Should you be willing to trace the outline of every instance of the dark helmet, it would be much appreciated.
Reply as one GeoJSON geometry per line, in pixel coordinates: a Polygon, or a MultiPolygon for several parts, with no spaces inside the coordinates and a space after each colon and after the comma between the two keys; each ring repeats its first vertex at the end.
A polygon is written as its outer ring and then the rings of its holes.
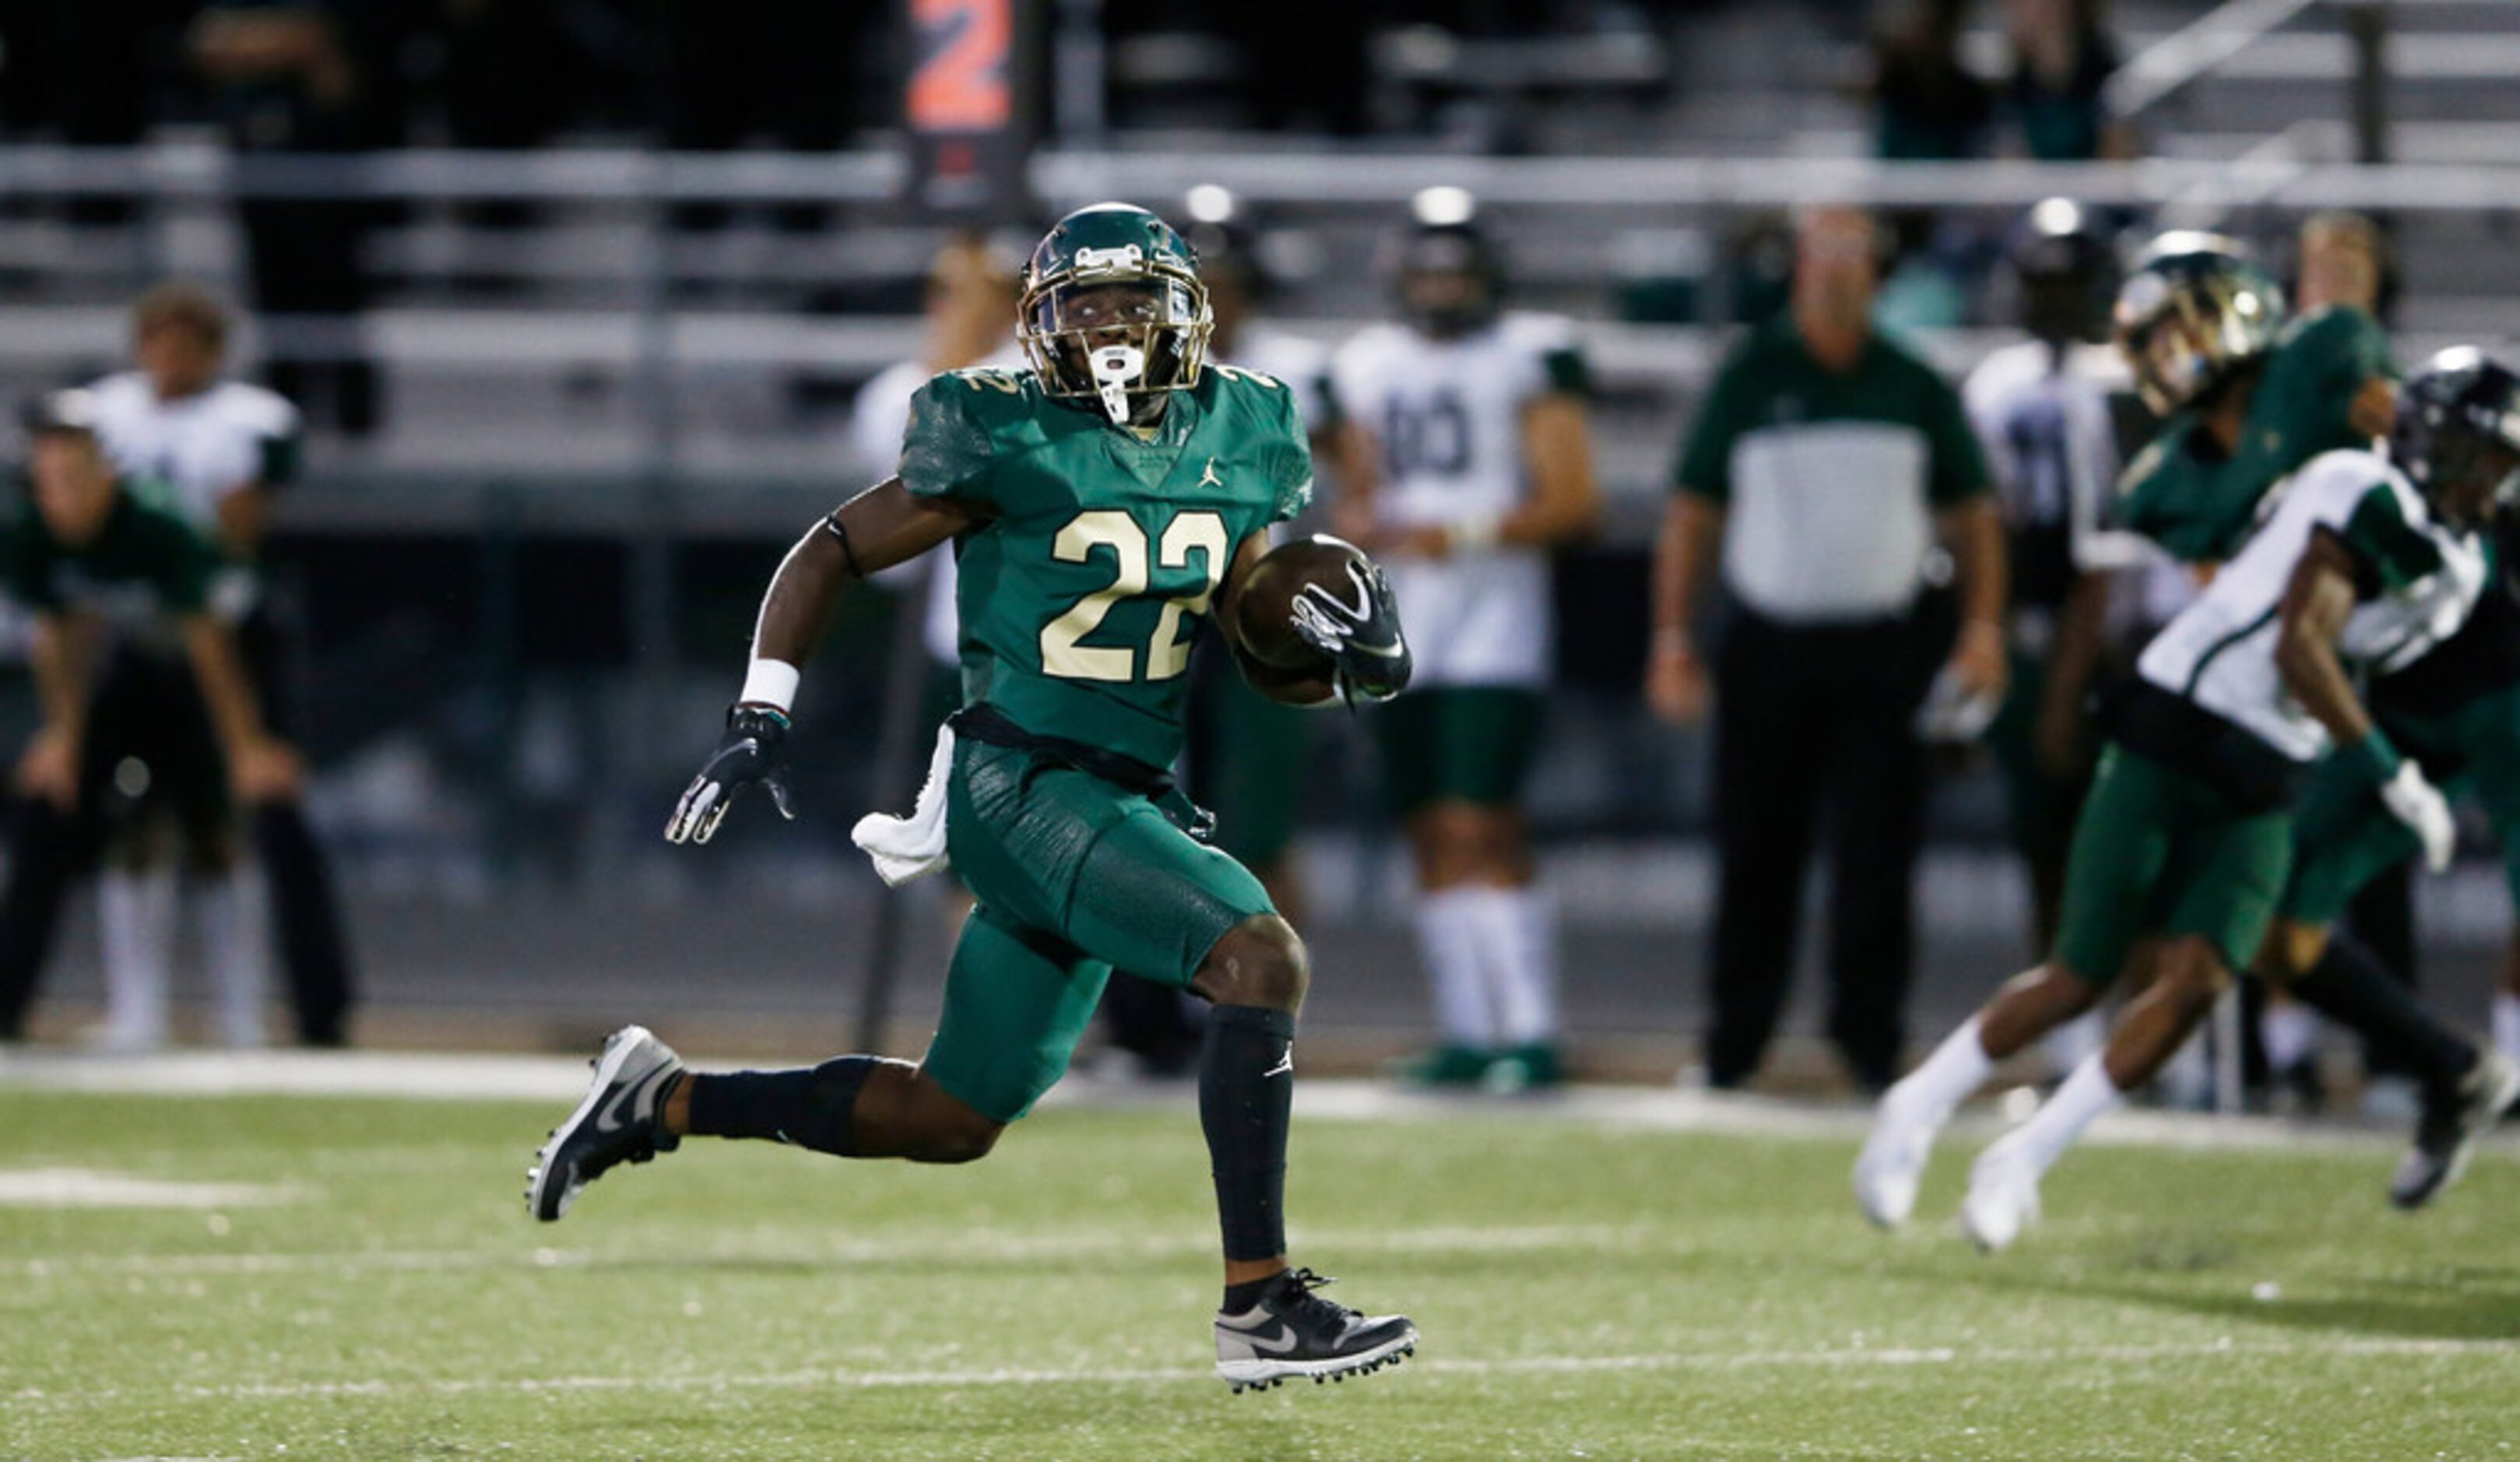
{"type": "Polygon", "coordinates": [[[1018,308],[1018,337],[1046,391],[1058,398],[1098,400],[1114,423],[1130,420],[1133,403],[1155,393],[1195,386],[1204,359],[1211,321],[1205,289],[1198,278],[1195,252],[1174,229],[1149,211],[1126,203],[1106,202],[1079,209],[1057,222],[1035,247],[1026,266],[1018,308]],[[1134,294],[1126,313],[1115,319],[1078,320],[1077,302],[1114,288],[1134,294]]]}
{"type": "Polygon", "coordinates": [[[1473,196],[1459,187],[1439,186],[1420,189],[1412,200],[1411,221],[1399,242],[1396,275],[1402,310],[1423,332],[1439,339],[1474,332],[1495,317],[1503,302],[1505,272],[1502,251],[1476,221],[1477,205],[1473,196]],[[1413,299],[1409,282],[1417,276],[1459,273],[1470,277],[1475,288],[1467,300],[1429,307],[1413,299]]]}
{"type": "Polygon", "coordinates": [[[2271,349],[2286,319],[2282,292],[2234,240],[2208,233],[2182,231],[2163,235],[2144,250],[2116,296],[2113,330],[2146,406],[2162,416],[2194,402],[2271,349]]]}
{"type": "Polygon", "coordinates": [[[2021,288],[2021,325],[2039,339],[2059,342],[2102,339],[2107,329],[2116,272],[2113,251],[2086,209],[2071,199],[2056,197],[2035,205],[2022,219],[2009,242],[2008,258],[2021,288]]]}
{"type": "Polygon", "coordinates": [[[2509,506],[2520,499],[2520,376],[2472,347],[2454,347],[2437,354],[2400,386],[2388,447],[2389,457],[2444,520],[2464,528],[2480,528],[2498,505],[2509,506]],[[2481,480],[2493,490],[2480,509],[2469,493],[2481,480]]]}

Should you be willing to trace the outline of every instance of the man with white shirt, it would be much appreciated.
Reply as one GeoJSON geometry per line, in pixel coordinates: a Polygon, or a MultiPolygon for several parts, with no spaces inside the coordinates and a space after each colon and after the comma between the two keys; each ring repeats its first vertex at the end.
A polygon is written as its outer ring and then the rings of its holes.
{"type": "MultiPolygon", "coordinates": [[[[219,552],[221,562],[210,584],[210,609],[233,628],[263,720],[278,730],[290,729],[280,681],[286,658],[280,626],[264,599],[258,564],[274,493],[294,479],[300,446],[298,412],[287,400],[259,386],[222,378],[231,318],[217,300],[200,287],[178,282],[154,288],[133,306],[135,370],[104,377],[92,386],[102,446],[123,472],[167,483],[174,491],[173,508],[219,552]]],[[[346,1040],[354,974],[324,854],[308,828],[298,791],[293,789],[245,809],[254,847],[269,879],[298,1038],[310,1045],[339,1045],[346,1040]]],[[[108,871],[101,880],[101,911],[120,937],[108,943],[155,958],[171,945],[174,893],[172,870],[108,871]]],[[[198,888],[204,936],[231,930],[241,947],[212,953],[213,962],[261,959],[260,922],[242,880],[232,871],[198,888]]]]}
{"type": "Polygon", "coordinates": [[[1679,462],[1656,554],[1647,700],[1659,717],[1683,725],[1714,713],[1716,840],[1721,873],[1710,959],[1714,1015],[1705,1041],[1708,1083],[1719,1089],[1740,1086],[1755,1073],[1781,1010],[1794,960],[1806,869],[1827,809],[1833,880],[1827,958],[1832,992],[1827,1031],[1857,1085],[1879,1090],[1897,1074],[1913,952],[1913,871],[1921,832],[1924,757],[1915,728],[1937,656],[1917,613],[1938,537],[1957,565],[1963,599],[1958,642],[1941,670],[1956,703],[1998,701],[2006,678],[2004,540],[1982,456],[1957,394],[1926,360],[1874,329],[1869,318],[1883,239],[1869,214],[1843,206],[1811,208],[1798,218],[1791,305],[1738,342],[1711,384],[1679,462]],[[1701,654],[1691,623],[1700,598],[1721,574],[1725,632],[1711,653],[1701,654]]]}

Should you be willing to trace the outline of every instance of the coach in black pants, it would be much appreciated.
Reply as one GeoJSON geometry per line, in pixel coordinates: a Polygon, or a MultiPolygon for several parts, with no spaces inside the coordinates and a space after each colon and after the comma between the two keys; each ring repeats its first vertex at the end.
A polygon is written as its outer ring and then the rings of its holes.
{"type": "Polygon", "coordinates": [[[1828,820],[1834,882],[1827,953],[1832,995],[1828,1031],[1858,1085],[1878,1090],[1897,1075],[1912,958],[1912,887],[1925,770],[1914,725],[1941,651],[1918,607],[1938,536],[1959,569],[1962,624],[1943,673],[1962,696],[2000,697],[2003,683],[2004,541],[1981,456],[1956,392],[1929,366],[1868,325],[1880,240],[1871,218],[1855,208],[1819,208],[1799,218],[1792,304],[1786,315],[1753,330],[1722,367],[1687,441],[1657,549],[1648,697],[1658,715],[1681,725],[1702,719],[1714,698],[1717,843],[1722,874],[1711,953],[1713,1014],[1704,1056],[1713,1086],[1735,1087],[1754,1075],[1781,1007],[1794,958],[1801,888],[1823,813],[1828,820]],[[1697,649],[1689,618],[1720,556],[1727,614],[1712,665],[1697,649]]]}

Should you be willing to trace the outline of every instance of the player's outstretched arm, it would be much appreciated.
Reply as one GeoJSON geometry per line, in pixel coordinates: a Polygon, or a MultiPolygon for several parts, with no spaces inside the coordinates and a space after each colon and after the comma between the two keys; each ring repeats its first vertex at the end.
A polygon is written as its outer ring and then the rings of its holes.
{"type": "Polygon", "coordinates": [[[2338,755],[2364,771],[2388,809],[2420,837],[2428,865],[2438,872],[2447,867],[2455,850],[2455,825],[2447,801],[2411,761],[2403,760],[2369,717],[2335,647],[2356,604],[2356,559],[2336,534],[2318,531],[2296,564],[2280,605],[2276,662],[2286,689],[2331,734],[2338,755]]]}
{"type": "Polygon", "coordinates": [[[801,668],[819,642],[842,595],[852,582],[924,554],[977,523],[973,510],[956,503],[911,494],[895,476],[848,501],[806,531],[778,568],[758,613],[751,665],[721,740],[678,803],[664,834],[670,843],[707,843],[743,790],[760,784],[784,817],[794,817],[784,778],[784,742],[801,668]]]}

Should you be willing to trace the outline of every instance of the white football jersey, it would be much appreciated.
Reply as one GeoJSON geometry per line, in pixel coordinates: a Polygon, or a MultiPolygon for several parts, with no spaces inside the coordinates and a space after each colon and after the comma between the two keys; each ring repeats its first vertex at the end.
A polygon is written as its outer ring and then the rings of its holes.
{"type": "MultiPolygon", "coordinates": [[[[1433,339],[1400,323],[1371,326],[1338,349],[1331,366],[1331,385],[1341,413],[1371,432],[1381,451],[1382,481],[1372,501],[1379,524],[1395,528],[1444,526],[1505,515],[1523,502],[1529,490],[1522,426],[1523,410],[1538,396],[1574,386],[1582,373],[1581,345],[1571,322],[1556,317],[1509,313],[1474,333],[1456,339],[1433,339]]],[[[1417,683],[1422,686],[1493,685],[1538,687],[1550,680],[1554,630],[1547,553],[1536,548],[1501,546],[1436,560],[1397,559],[1384,564],[1414,649],[1417,683]]]]}
{"type": "Polygon", "coordinates": [[[2200,593],[2146,647],[2137,668],[2147,682],[2187,698],[2247,730],[2294,761],[2313,761],[2328,747],[2327,731],[2288,693],[2275,661],[2282,598],[2305,549],[2322,527],[2343,537],[2361,552],[2367,537],[2378,540],[2384,588],[2356,606],[2339,640],[2338,652],[2347,662],[2386,674],[2411,663],[2459,629],[2490,577],[2486,550],[2478,533],[2456,531],[2434,518],[2419,494],[2384,458],[2362,451],[2334,451],[2316,458],[2275,488],[2277,505],[2272,515],[2200,593]],[[2419,559],[2422,572],[2407,575],[2404,565],[2419,559]]]}
{"type": "MultiPolygon", "coordinates": [[[[920,361],[905,361],[885,369],[862,387],[852,403],[851,443],[871,485],[892,475],[898,466],[913,395],[936,374],[920,361]]],[[[957,564],[949,549],[940,549],[910,564],[878,573],[878,579],[896,579],[923,572],[927,579],[921,640],[930,658],[949,668],[958,664],[957,564]]],[[[1030,369],[1019,348],[1012,339],[974,365],[978,368],[1023,371],[1030,369]]]]}
{"type": "Polygon", "coordinates": [[[172,486],[184,516],[207,534],[215,531],[219,504],[235,492],[253,485],[282,486],[293,475],[299,435],[299,413],[284,398],[258,386],[226,380],[191,397],[163,402],[144,374],[133,372],[104,377],[89,388],[98,402],[103,446],[124,473],[157,478],[172,486]]]}

